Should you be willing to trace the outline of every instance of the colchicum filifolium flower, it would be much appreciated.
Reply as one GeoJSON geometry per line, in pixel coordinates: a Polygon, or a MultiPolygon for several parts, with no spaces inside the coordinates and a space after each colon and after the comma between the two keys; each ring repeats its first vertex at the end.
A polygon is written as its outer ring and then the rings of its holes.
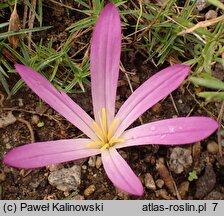
{"type": "Polygon", "coordinates": [[[46,78],[27,66],[16,64],[15,67],[18,72],[27,85],[42,99],[74,125],[87,135],[88,138],[68,139],[33,143],[14,148],[5,155],[4,160],[4,164],[20,168],[36,168],[46,166],[50,164],[66,162],[101,154],[103,165],[107,175],[114,185],[122,190],[135,195],[143,195],[143,189],[142,183],[116,149],[133,146],[153,144],[167,145],[171,146],[192,143],[204,139],[213,133],[218,128],[218,123],[213,119],[206,117],[185,117],[162,120],[142,125],[131,129],[127,129],[131,124],[147,110],[174,90],[177,89],[188,74],[190,70],[189,66],[181,64],[174,65],[162,70],[150,78],[137,89],[133,93],[124,103],[115,115],[115,105],[116,93],[119,71],[119,66],[121,50],[121,26],[119,13],[114,5],[110,3],[105,6],[100,15],[95,27],[91,44],[90,59],[91,85],[94,115],[95,121],[78,105],[67,95],[62,91],[58,91],[54,87],[46,78]]]}

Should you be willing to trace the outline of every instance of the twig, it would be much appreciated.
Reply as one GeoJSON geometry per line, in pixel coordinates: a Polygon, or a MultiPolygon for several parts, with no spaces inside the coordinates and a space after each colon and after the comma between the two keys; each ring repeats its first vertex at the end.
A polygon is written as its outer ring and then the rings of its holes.
{"type": "Polygon", "coordinates": [[[170,97],[175,110],[178,116],[179,116],[179,112],[176,105],[172,95],[170,92],[170,97]]]}
{"type": "MultiPolygon", "coordinates": [[[[138,33],[137,32],[140,20],[142,16],[143,11],[141,10],[143,10],[142,5],[142,0],[140,0],[139,3],[140,8],[140,12],[136,23],[135,29],[135,33],[138,33]]],[[[136,34],[135,35],[135,40],[136,38],[136,34]]]]}
{"type": "Polygon", "coordinates": [[[31,143],[34,143],[35,141],[35,139],[33,129],[30,123],[27,121],[19,117],[16,117],[16,120],[22,123],[26,124],[26,125],[30,132],[31,139],[31,143]]]}
{"type": "Polygon", "coordinates": [[[187,88],[186,88],[189,93],[200,107],[205,111],[212,117],[217,118],[214,114],[205,108],[206,107],[201,106],[200,102],[199,102],[191,91],[187,88]]]}
{"type": "MultiPolygon", "coordinates": [[[[221,127],[219,127],[217,134],[218,138],[219,152],[219,153],[222,158],[223,153],[222,150],[222,145],[221,140],[222,142],[221,135],[221,127]]],[[[222,103],[219,114],[217,120],[221,126],[222,119],[223,117],[224,107],[224,102],[222,102],[222,103]]]]}
{"type": "Polygon", "coordinates": [[[188,113],[186,117],[189,117],[195,108],[195,106],[193,107],[192,108],[189,113],[188,113]]]}
{"type": "MultiPolygon", "coordinates": [[[[172,18],[166,15],[165,15],[167,18],[180,26],[185,29],[186,29],[188,28],[184,26],[176,21],[172,18]]],[[[207,43],[205,42],[207,41],[203,40],[203,38],[194,32],[191,33],[200,40],[205,44],[207,43]]]]}
{"type": "MultiPolygon", "coordinates": [[[[32,29],[34,25],[35,15],[32,11],[31,8],[29,12],[29,16],[28,25],[29,29],[32,29]]],[[[31,49],[31,42],[32,32],[29,32],[28,35],[28,47],[30,51],[31,49]]],[[[31,0],[31,5],[35,11],[36,8],[36,0],[31,0]]]]}
{"type": "Polygon", "coordinates": [[[138,41],[140,41],[143,36],[147,31],[151,29],[151,27],[155,24],[157,20],[160,16],[162,12],[165,8],[166,6],[170,1],[170,0],[166,1],[165,1],[163,5],[162,5],[160,10],[156,16],[152,21],[140,35],[138,35],[137,40],[138,41]]]}
{"type": "Polygon", "coordinates": [[[0,91],[0,108],[3,107],[3,103],[5,99],[5,97],[0,91]]]}
{"type": "Polygon", "coordinates": [[[25,3],[24,1],[24,8],[23,21],[23,26],[22,24],[23,28],[24,30],[26,27],[26,23],[28,12],[28,7],[25,3]]]}
{"type": "Polygon", "coordinates": [[[169,173],[172,179],[174,188],[176,193],[177,199],[180,200],[181,200],[181,197],[177,188],[176,182],[175,182],[171,172],[170,169],[169,164],[167,161],[167,165],[169,172],[169,173]]]}
{"type": "Polygon", "coordinates": [[[194,33],[192,32],[201,27],[207,27],[214,24],[218,22],[220,22],[224,20],[224,15],[223,15],[221,16],[220,16],[210,20],[202,21],[198,23],[192,27],[184,30],[178,33],[177,35],[183,35],[189,33],[194,33]]]}
{"type": "MultiPolygon", "coordinates": [[[[122,71],[122,73],[123,71],[125,75],[129,85],[129,87],[132,93],[134,92],[132,85],[130,81],[130,79],[128,75],[128,73],[126,73],[126,71],[122,63],[120,63],[121,67],[120,67],[122,71]]],[[[139,117],[139,120],[141,124],[144,124],[142,117],[139,117]]]]}

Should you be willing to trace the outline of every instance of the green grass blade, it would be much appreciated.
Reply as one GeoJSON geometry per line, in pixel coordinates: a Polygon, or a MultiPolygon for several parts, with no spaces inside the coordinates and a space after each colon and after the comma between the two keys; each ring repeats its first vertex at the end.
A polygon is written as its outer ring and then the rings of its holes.
{"type": "Polygon", "coordinates": [[[0,33],[0,39],[8,38],[10,36],[24,34],[31,32],[34,32],[46,30],[52,27],[50,26],[46,26],[42,27],[36,27],[32,29],[24,29],[17,31],[19,32],[15,32],[9,31],[11,32],[0,33]]]}
{"type": "Polygon", "coordinates": [[[6,73],[2,67],[0,65],[0,81],[2,84],[4,88],[8,95],[9,97],[10,93],[10,92],[8,84],[6,79],[5,78],[6,73]]]}
{"type": "Polygon", "coordinates": [[[222,3],[218,0],[208,0],[206,1],[213,5],[223,10],[224,10],[224,4],[222,3]]]}
{"type": "Polygon", "coordinates": [[[10,95],[12,96],[17,93],[24,84],[23,80],[21,78],[14,86],[11,90],[10,95]]]}
{"type": "Polygon", "coordinates": [[[221,102],[219,101],[224,101],[224,92],[200,92],[202,93],[198,93],[198,96],[206,99],[206,101],[217,101],[221,102]]]}
{"type": "Polygon", "coordinates": [[[224,90],[224,82],[221,81],[221,80],[211,77],[197,78],[199,77],[189,77],[189,80],[193,82],[195,85],[199,85],[204,87],[220,90],[224,90]]]}

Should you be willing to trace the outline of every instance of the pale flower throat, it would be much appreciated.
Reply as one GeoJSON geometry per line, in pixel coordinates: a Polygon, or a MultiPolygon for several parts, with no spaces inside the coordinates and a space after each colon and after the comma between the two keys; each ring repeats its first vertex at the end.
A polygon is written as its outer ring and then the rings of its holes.
{"type": "Polygon", "coordinates": [[[88,147],[100,147],[100,150],[103,151],[111,147],[116,143],[120,142],[124,142],[124,139],[118,138],[112,138],[112,137],[114,133],[114,129],[118,122],[118,118],[115,118],[109,127],[107,125],[107,120],[106,109],[102,107],[102,111],[100,121],[100,125],[97,124],[95,120],[93,123],[93,127],[97,136],[99,139],[98,141],[94,141],[88,144],[88,147]]]}

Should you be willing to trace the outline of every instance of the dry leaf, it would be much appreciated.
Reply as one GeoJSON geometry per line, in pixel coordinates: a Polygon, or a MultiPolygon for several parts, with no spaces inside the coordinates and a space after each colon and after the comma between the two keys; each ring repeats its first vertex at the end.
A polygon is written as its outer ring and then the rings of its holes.
{"type": "MultiPolygon", "coordinates": [[[[19,31],[20,27],[20,22],[16,7],[16,4],[14,8],[14,9],[10,17],[9,24],[9,26],[8,31],[17,32],[19,31]]],[[[18,46],[19,39],[18,35],[12,35],[14,36],[10,36],[9,35],[8,40],[10,44],[13,48],[14,49],[16,49],[18,46]]]]}
{"type": "Polygon", "coordinates": [[[164,182],[166,186],[173,195],[176,195],[176,192],[174,186],[173,179],[164,163],[162,159],[158,159],[156,164],[156,168],[161,178],[164,182]]]}

